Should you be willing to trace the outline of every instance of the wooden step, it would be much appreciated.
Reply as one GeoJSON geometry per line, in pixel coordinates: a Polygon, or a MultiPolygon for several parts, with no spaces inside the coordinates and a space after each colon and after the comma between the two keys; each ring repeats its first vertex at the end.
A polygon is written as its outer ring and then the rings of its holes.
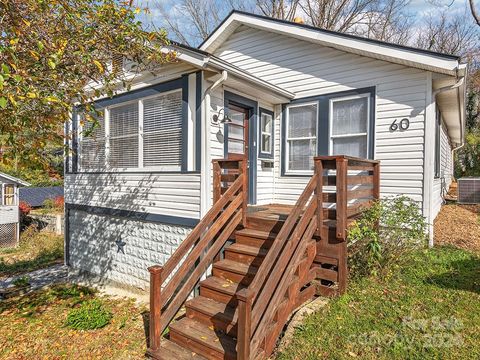
{"type": "Polygon", "coordinates": [[[247,215],[246,227],[260,230],[269,232],[273,232],[278,233],[284,224],[284,220],[264,218],[262,217],[258,217],[254,215],[247,215]]]}
{"type": "Polygon", "coordinates": [[[235,235],[236,243],[240,244],[268,249],[272,244],[276,236],[276,233],[249,228],[247,228],[237,231],[235,235]]]}
{"type": "Polygon", "coordinates": [[[206,358],[179,345],[167,339],[162,338],[160,344],[160,348],[155,351],[148,349],[147,351],[147,355],[154,359],[159,360],[169,360],[173,359],[178,360],[192,360],[190,359],[199,360],[206,360],[206,358]]]}
{"type": "Polygon", "coordinates": [[[227,259],[223,259],[213,264],[212,275],[218,277],[247,285],[251,283],[258,269],[256,266],[250,265],[227,259]]]}
{"type": "Polygon", "coordinates": [[[213,326],[216,330],[220,330],[232,336],[236,336],[237,332],[237,327],[236,327],[238,315],[236,309],[228,305],[203,296],[199,296],[186,302],[186,316],[192,319],[194,319],[208,326],[213,326]]]}
{"type": "Polygon", "coordinates": [[[219,331],[212,330],[212,328],[193,319],[185,317],[180,320],[175,322],[170,325],[170,340],[181,346],[209,359],[236,359],[236,341],[231,337],[219,331]]]}
{"type": "Polygon", "coordinates": [[[206,279],[200,282],[200,295],[214,300],[223,303],[228,304],[233,307],[237,305],[237,301],[235,297],[236,292],[246,287],[245,285],[236,282],[213,276],[211,276],[206,279]]]}
{"type": "Polygon", "coordinates": [[[257,246],[251,246],[243,244],[238,243],[234,243],[225,249],[225,259],[233,260],[239,262],[249,265],[253,265],[259,267],[261,264],[268,251],[264,248],[257,246]]]}

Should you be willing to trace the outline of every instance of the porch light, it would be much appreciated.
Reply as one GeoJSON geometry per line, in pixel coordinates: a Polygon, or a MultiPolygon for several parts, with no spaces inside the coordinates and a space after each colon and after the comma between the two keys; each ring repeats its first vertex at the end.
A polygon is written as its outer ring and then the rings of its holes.
{"type": "Polygon", "coordinates": [[[215,124],[219,124],[232,123],[232,119],[226,113],[224,108],[223,108],[219,110],[218,114],[214,114],[213,117],[213,121],[215,124]]]}

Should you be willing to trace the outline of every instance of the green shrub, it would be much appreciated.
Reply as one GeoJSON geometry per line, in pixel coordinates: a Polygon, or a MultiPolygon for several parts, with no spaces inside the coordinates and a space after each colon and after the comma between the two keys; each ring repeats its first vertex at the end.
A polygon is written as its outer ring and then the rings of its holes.
{"type": "Polygon", "coordinates": [[[101,301],[97,299],[83,301],[79,307],[73,309],[68,313],[66,323],[67,326],[73,329],[80,330],[91,330],[101,328],[109,324],[112,318],[111,312],[107,309],[106,309],[101,301]]]}
{"type": "Polygon", "coordinates": [[[384,274],[392,266],[399,266],[405,261],[410,251],[421,246],[425,246],[427,238],[427,224],[416,202],[405,196],[389,198],[378,200],[368,209],[361,216],[349,229],[348,236],[348,249],[350,273],[354,276],[384,274]]]}

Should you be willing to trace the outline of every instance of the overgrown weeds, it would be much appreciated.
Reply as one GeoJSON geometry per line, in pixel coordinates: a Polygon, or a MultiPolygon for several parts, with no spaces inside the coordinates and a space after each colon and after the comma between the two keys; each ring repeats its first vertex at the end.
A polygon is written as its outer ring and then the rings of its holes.
{"type": "Polygon", "coordinates": [[[352,276],[362,276],[374,274],[383,275],[394,267],[405,263],[408,259],[408,255],[412,250],[426,245],[426,239],[427,225],[416,202],[405,196],[382,199],[376,202],[362,214],[360,218],[349,228],[348,241],[349,269],[352,276]]]}
{"type": "Polygon", "coordinates": [[[36,226],[29,226],[26,230],[22,232],[20,239],[20,243],[17,248],[11,249],[0,250],[0,277],[5,276],[10,276],[31,271],[52,265],[62,261],[64,252],[63,236],[48,232],[39,232],[36,226]]]}

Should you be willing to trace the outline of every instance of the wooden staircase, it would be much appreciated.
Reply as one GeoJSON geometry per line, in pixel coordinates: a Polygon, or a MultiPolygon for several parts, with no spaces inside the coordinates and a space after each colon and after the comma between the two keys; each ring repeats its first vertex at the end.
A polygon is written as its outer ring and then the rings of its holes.
{"type": "Polygon", "coordinates": [[[156,359],[265,359],[271,354],[286,322],[295,309],[316,295],[335,295],[344,291],[346,286],[346,230],[348,221],[354,218],[354,208],[347,205],[358,194],[369,201],[378,196],[378,163],[364,160],[342,157],[316,158],[316,170],[295,206],[277,205],[250,208],[246,207],[246,169],[244,160],[214,160],[214,206],[163,267],[157,266],[150,268],[151,282],[150,344],[147,354],[156,359]],[[349,186],[360,180],[372,190],[354,194],[355,186],[349,186]],[[363,175],[348,176],[349,161],[353,170],[363,171],[363,175]],[[334,181],[336,187],[333,193],[325,192],[323,187],[334,181]],[[199,291],[194,298],[187,299],[196,285],[199,291]],[[209,276],[201,281],[202,276],[210,266],[209,276]],[[325,204],[336,204],[334,212],[325,204]],[[186,311],[178,313],[183,304],[186,311]],[[333,175],[328,175],[329,170],[335,170],[333,175]],[[338,225],[346,227],[343,232],[338,225]],[[168,326],[168,334],[164,333],[168,326]]]}

